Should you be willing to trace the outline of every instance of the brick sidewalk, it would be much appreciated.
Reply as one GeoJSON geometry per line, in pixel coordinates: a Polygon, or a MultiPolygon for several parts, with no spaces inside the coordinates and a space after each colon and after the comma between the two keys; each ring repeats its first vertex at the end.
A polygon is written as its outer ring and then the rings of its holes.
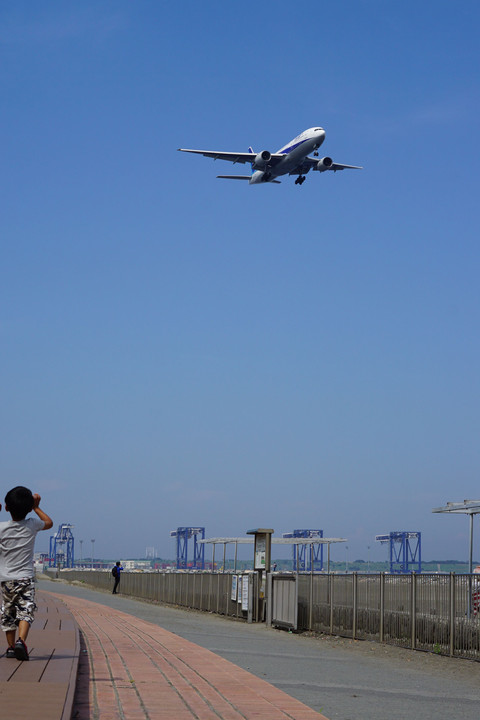
{"type": "Polygon", "coordinates": [[[217,720],[327,720],[323,716],[287,694],[217,655],[155,625],[99,604],[69,596],[55,595],[67,605],[79,625],[84,645],[80,663],[77,690],[72,717],[77,720],[217,720]]]}

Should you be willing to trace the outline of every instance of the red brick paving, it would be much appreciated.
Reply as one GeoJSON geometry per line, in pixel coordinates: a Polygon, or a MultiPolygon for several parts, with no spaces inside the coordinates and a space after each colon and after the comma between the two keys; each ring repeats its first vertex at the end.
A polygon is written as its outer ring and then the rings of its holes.
{"type": "Polygon", "coordinates": [[[63,595],[59,596],[72,612],[80,628],[83,643],[72,719],[78,720],[327,720],[323,716],[289,695],[217,655],[155,625],[99,604],[73,597],[63,595]]]}

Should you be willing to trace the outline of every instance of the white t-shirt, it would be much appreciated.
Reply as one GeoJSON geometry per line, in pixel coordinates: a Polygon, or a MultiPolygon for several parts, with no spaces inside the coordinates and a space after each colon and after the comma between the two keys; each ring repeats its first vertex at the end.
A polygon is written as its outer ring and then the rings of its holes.
{"type": "Polygon", "coordinates": [[[34,546],[36,535],[39,531],[44,529],[45,522],[36,516],[19,521],[12,521],[0,522],[0,581],[18,580],[26,578],[32,578],[34,574],[33,565],[34,546]]]}

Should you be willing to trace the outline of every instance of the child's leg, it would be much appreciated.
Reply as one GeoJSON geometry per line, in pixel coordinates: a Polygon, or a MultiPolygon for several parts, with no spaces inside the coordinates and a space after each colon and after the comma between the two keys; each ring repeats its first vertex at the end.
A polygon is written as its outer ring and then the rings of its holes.
{"type": "Polygon", "coordinates": [[[16,633],[16,611],[14,603],[15,601],[15,588],[11,582],[2,582],[1,586],[2,592],[1,626],[5,633],[8,646],[13,647],[15,643],[16,633]]]}
{"type": "Polygon", "coordinates": [[[36,609],[35,598],[35,589],[33,579],[17,580],[16,614],[16,618],[18,625],[18,633],[21,640],[25,641],[29,633],[30,626],[34,619],[34,613],[36,609]]]}
{"type": "Polygon", "coordinates": [[[35,591],[33,579],[28,578],[16,581],[16,620],[18,624],[19,637],[15,644],[14,651],[14,655],[17,660],[24,661],[29,661],[29,655],[25,641],[29,631],[30,625],[34,619],[33,615],[36,608],[35,601],[35,591]]]}
{"type": "MultiPolygon", "coordinates": [[[[20,620],[18,628],[18,632],[19,638],[25,642],[30,628],[30,624],[29,622],[25,620],[20,620]]],[[[15,639],[15,632],[13,632],[13,636],[15,639]]],[[[7,642],[8,640],[8,632],[7,634],[7,642]]],[[[14,646],[14,642],[10,644],[14,646]]]]}
{"type": "MultiPolygon", "coordinates": [[[[18,634],[19,638],[26,642],[30,627],[29,621],[21,620],[18,627],[18,634]]],[[[16,630],[9,630],[5,632],[7,643],[9,647],[14,647],[16,639],[16,630]]]]}

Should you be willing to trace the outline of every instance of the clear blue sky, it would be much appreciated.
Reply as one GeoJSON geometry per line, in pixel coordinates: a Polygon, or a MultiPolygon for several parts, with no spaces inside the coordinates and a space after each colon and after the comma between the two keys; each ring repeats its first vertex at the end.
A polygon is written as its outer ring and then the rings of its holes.
{"type": "MultiPolygon", "coordinates": [[[[39,3],[16,0],[0,7],[1,241],[1,494],[20,482],[39,492],[55,523],[71,522],[87,550],[92,537],[99,556],[143,556],[147,545],[173,557],[169,531],[181,525],[204,525],[208,536],[240,536],[253,526],[273,527],[277,534],[297,528],[322,528],[327,537],[348,537],[349,558],[387,557],[373,536],[393,530],[422,530],[424,558],[468,558],[467,519],[432,515],[432,507],[480,496],[479,99],[479,6],[477,2],[385,2],[378,0],[307,2],[132,2],[125,0],[39,3]],[[215,179],[231,165],[175,152],[178,147],[230,150],[275,150],[306,128],[319,125],[327,130],[322,151],[342,163],[364,165],[364,171],[310,174],[301,188],[290,177],[279,186],[256,187],[215,179]]],[[[476,556],[480,558],[480,526],[475,530],[476,556]]],[[[344,559],[346,550],[338,548],[331,558],[344,559]]]]}

